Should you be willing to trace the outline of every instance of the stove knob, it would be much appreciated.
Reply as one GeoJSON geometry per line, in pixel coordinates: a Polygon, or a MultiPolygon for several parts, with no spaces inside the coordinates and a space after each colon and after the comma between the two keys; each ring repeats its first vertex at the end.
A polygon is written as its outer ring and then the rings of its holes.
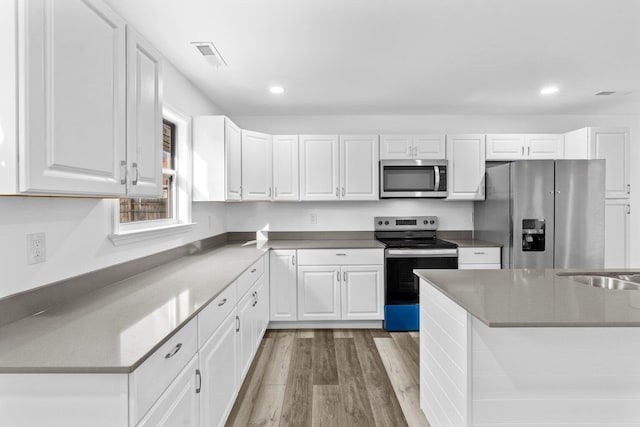
{"type": "Polygon", "coordinates": [[[423,224],[427,225],[425,224],[428,224],[429,221],[428,220],[424,220],[423,223],[423,224]]]}
{"type": "Polygon", "coordinates": [[[382,225],[384,223],[382,221],[378,221],[378,225],[382,225]]]}
{"type": "Polygon", "coordinates": [[[430,224],[434,224],[436,222],[434,220],[430,220],[430,224]]]}
{"type": "Polygon", "coordinates": [[[385,221],[384,223],[385,225],[389,225],[389,221],[385,221]]]}

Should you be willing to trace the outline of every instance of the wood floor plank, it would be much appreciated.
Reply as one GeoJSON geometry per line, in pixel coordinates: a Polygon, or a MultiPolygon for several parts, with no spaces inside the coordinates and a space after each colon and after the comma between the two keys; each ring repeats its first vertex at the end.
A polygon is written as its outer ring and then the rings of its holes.
{"type": "Polygon", "coordinates": [[[391,335],[403,358],[409,371],[411,378],[419,378],[419,344],[416,344],[415,339],[410,336],[408,332],[393,332],[391,335]]]}
{"type": "Polygon", "coordinates": [[[402,409],[399,403],[380,356],[371,333],[367,330],[354,332],[354,341],[360,364],[362,368],[366,385],[366,389],[369,397],[376,425],[381,426],[392,426],[396,427],[407,426],[407,422],[403,414],[402,409]]]}
{"type": "Polygon", "coordinates": [[[346,425],[343,407],[341,401],[340,385],[313,385],[313,391],[312,414],[312,427],[341,427],[346,425]]]}
{"type": "Polygon", "coordinates": [[[375,425],[371,406],[366,388],[366,384],[362,370],[359,362],[354,340],[349,338],[335,340],[335,346],[342,404],[344,409],[345,426],[360,426],[367,427],[375,425]]]}
{"type": "Polygon", "coordinates": [[[351,329],[334,329],[333,332],[334,338],[353,338],[354,331],[351,329]]]}
{"type": "Polygon", "coordinates": [[[419,338],[419,331],[410,331],[409,334],[411,337],[415,338],[419,338]]]}
{"type": "Polygon", "coordinates": [[[293,345],[295,334],[291,333],[283,333],[281,334],[274,334],[274,342],[271,360],[267,367],[263,379],[262,384],[273,385],[286,385],[289,372],[293,345]]]}
{"type": "Polygon", "coordinates": [[[429,426],[429,424],[420,408],[419,401],[419,378],[413,378],[406,364],[402,355],[393,338],[375,338],[374,340],[390,380],[409,426],[429,426]]]}
{"type": "Polygon", "coordinates": [[[391,337],[389,332],[383,329],[370,329],[369,331],[374,338],[382,337],[386,338],[390,338],[391,337]]]}
{"type": "Polygon", "coordinates": [[[334,339],[332,330],[317,330],[314,335],[312,352],[313,356],[313,380],[312,385],[338,385],[338,373],[336,363],[336,356],[334,339]]]}
{"type": "Polygon", "coordinates": [[[293,344],[292,355],[286,388],[283,404],[280,426],[289,426],[293,427],[306,426],[310,425],[311,421],[312,387],[312,377],[311,373],[312,365],[312,339],[302,338],[296,338],[293,344]]]}
{"type": "Polygon", "coordinates": [[[251,426],[272,427],[279,426],[286,387],[285,385],[272,385],[262,384],[255,400],[248,425],[251,426]]]}
{"type": "Polygon", "coordinates": [[[313,330],[297,330],[296,333],[296,338],[314,338],[314,335],[315,331],[313,330]]]}
{"type": "Polygon", "coordinates": [[[244,426],[248,425],[250,415],[252,411],[255,399],[259,390],[266,367],[270,360],[273,347],[273,338],[264,338],[257,352],[253,362],[246,376],[235,403],[229,416],[226,425],[229,426],[244,426]]]}

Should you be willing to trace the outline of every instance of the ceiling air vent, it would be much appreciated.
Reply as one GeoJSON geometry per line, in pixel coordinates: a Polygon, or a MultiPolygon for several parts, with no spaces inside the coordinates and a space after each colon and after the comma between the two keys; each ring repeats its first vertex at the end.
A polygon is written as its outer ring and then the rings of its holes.
{"type": "Polygon", "coordinates": [[[212,42],[192,42],[191,44],[199,51],[201,55],[205,57],[209,62],[217,67],[223,66],[227,66],[227,64],[224,60],[219,52],[212,42]]]}
{"type": "Polygon", "coordinates": [[[595,96],[607,96],[616,94],[616,92],[614,91],[602,91],[597,93],[596,92],[595,96]]]}

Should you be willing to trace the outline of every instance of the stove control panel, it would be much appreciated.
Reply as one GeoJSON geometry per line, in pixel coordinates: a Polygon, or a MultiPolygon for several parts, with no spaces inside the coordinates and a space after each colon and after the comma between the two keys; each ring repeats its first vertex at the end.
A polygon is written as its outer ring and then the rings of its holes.
{"type": "Polygon", "coordinates": [[[438,221],[436,216],[420,216],[416,217],[374,217],[374,229],[377,231],[425,230],[437,230],[438,221]]]}

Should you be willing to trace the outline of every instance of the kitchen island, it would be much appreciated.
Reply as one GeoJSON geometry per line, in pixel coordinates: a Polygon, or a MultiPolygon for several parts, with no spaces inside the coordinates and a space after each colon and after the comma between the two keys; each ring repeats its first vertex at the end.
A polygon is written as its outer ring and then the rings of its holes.
{"type": "Polygon", "coordinates": [[[524,270],[414,270],[420,281],[421,324],[420,329],[420,405],[432,426],[587,426],[608,427],[613,425],[640,426],[640,290],[602,290],[565,277],[569,270],[524,270]]]}

